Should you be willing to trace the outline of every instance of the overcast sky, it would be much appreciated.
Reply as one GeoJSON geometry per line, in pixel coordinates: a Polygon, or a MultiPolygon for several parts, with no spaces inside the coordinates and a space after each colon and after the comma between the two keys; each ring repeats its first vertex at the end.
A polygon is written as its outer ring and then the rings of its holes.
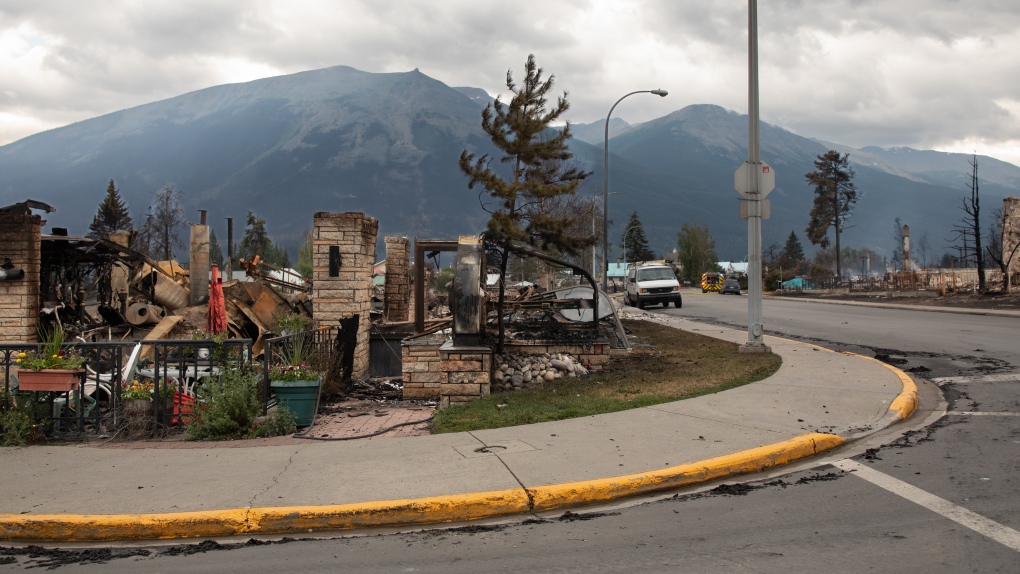
{"type": "MultiPolygon", "coordinates": [[[[37,132],[206,87],[338,65],[374,72],[420,71],[451,86],[476,86],[496,95],[504,88],[506,70],[513,69],[518,77],[529,52],[570,96],[570,121],[584,124],[603,118],[615,100],[629,91],[660,88],[670,90],[666,99],[640,94],[627,99],[613,114],[632,123],[656,118],[693,103],[708,103],[747,113],[747,0],[559,0],[498,2],[482,0],[381,1],[227,0],[0,0],[0,145],[37,132]]],[[[802,135],[854,146],[900,146],[984,154],[1020,164],[1020,2],[1012,0],[762,0],[759,5],[761,118],[802,135]]]]}

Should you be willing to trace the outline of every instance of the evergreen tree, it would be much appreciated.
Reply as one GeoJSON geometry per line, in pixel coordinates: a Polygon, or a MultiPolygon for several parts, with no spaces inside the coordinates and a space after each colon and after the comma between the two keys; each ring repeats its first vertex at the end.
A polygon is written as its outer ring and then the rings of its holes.
{"type": "Polygon", "coordinates": [[[258,255],[264,260],[266,260],[267,255],[271,255],[272,243],[265,226],[266,222],[265,220],[256,216],[253,211],[248,210],[247,215],[245,233],[239,245],[237,256],[241,259],[248,261],[254,256],[258,255]]]}
{"type": "Polygon", "coordinates": [[[853,182],[855,174],[849,162],[849,154],[841,154],[837,151],[831,150],[822,155],[817,156],[814,162],[816,170],[805,175],[806,179],[814,188],[815,195],[814,204],[810,213],[810,221],[806,231],[809,241],[826,249],[830,243],[827,234],[830,227],[834,227],[837,278],[841,278],[840,247],[840,237],[845,221],[849,218],[858,198],[858,192],[853,182]]]}
{"type": "Polygon", "coordinates": [[[301,275],[307,279],[311,279],[313,271],[313,254],[314,250],[312,234],[306,231],[304,243],[298,248],[298,259],[296,269],[301,275]]]}
{"type": "Polygon", "coordinates": [[[222,269],[224,261],[224,257],[222,249],[218,241],[214,230],[210,229],[209,242],[209,257],[211,265],[216,265],[222,269]]]}
{"type": "Polygon", "coordinates": [[[641,222],[636,211],[631,214],[627,225],[621,239],[621,245],[628,260],[632,262],[647,261],[655,259],[655,255],[650,248],[641,222]]]}
{"type": "Polygon", "coordinates": [[[794,266],[802,260],[804,259],[804,252],[801,243],[793,230],[791,233],[785,245],[782,255],[782,259],[787,266],[794,266]]]}
{"type": "Polygon", "coordinates": [[[92,222],[89,227],[87,237],[107,239],[111,232],[120,230],[133,231],[133,223],[126,206],[121,199],[119,191],[115,186],[114,180],[110,179],[106,195],[100,204],[92,222]]]}
{"type": "Polygon", "coordinates": [[[566,142],[572,136],[569,121],[559,130],[549,129],[569,108],[566,92],[548,109],[546,95],[553,89],[554,77],[542,80],[543,70],[537,66],[533,55],[529,55],[525,67],[525,76],[522,85],[515,84],[511,71],[507,71],[506,86],[513,96],[507,105],[498,97],[482,111],[482,128],[502,154],[498,161],[510,165],[509,180],[491,168],[491,159],[486,155],[477,158],[466,150],[460,155],[459,166],[469,178],[469,190],[480,183],[497,204],[487,225],[486,240],[495,246],[500,260],[500,283],[498,303],[499,340],[498,352],[502,352],[504,325],[505,280],[509,258],[509,245],[515,241],[525,243],[543,250],[575,256],[594,241],[593,235],[581,236],[571,233],[575,217],[571,214],[553,214],[546,205],[559,196],[574,193],[584,178],[591,174],[565,164],[573,157],[566,142]]]}

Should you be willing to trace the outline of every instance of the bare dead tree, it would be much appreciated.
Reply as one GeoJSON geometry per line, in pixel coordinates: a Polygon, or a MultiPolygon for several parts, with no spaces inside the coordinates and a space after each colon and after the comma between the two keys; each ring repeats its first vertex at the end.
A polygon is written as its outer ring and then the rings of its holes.
{"type": "Polygon", "coordinates": [[[978,280],[978,292],[982,293],[986,292],[985,263],[984,253],[981,246],[982,234],[980,220],[980,203],[978,173],[978,162],[975,154],[969,162],[972,168],[971,182],[968,187],[970,191],[970,197],[962,199],[962,209],[965,215],[961,219],[960,223],[954,226],[952,239],[957,249],[961,249],[959,244],[962,243],[962,259],[967,260],[972,253],[977,266],[978,280]]]}
{"type": "Polygon", "coordinates": [[[166,185],[163,189],[153,192],[153,202],[149,207],[145,217],[145,221],[141,229],[136,243],[141,251],[154,258],[168,260],[172,259],[175,247],[184,247],[183,242],[180,237],[179,228],[185,222],[182,208],[180,204],[181,192],[171,185],[166,185]]]}

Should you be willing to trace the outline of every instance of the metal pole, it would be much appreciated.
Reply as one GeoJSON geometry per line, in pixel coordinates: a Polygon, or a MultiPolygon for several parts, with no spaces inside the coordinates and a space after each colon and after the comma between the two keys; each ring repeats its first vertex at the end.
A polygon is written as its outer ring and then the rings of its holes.
{"type": "Polygon", "coordinates": [[[603,275],[602,283],[603,291],[608,293],[608,270],[609,264],[608,241],[608,188],[609,184],[608,167],[608,162],[609,154],[608,149],[609,127],[611,115],[616,106],[624,99],[632,95],[640,93],[650,93],[664,97],[669,93],[665,90],[658,89],[654,90],[644,90],[636,91],[626,94],[614,103],[606,117],[604,134],[604,174],[603,197],[603,252],[604,256],[603,275]]]}
{"type": "Polygon", "coordinates": [[[233,240],[233,218],[226,218],[227,224],[227,254],[226,277],[226,281],[232,281],[232,274],[234,263],[233,240]]]}
{"type": "Polygon", "coordinates": [[[759,118],[758,54],[757,39],[757,11],[756,0],[748,0],[749,19],[748,24],[748,50],[749,62],[748,67],[749,77],[748,96],[749,100],[748,113],[749,132],[748,161],[752,169],[748,170],[749,178],[748,257],[748,342],[742,349],[748,352],[770,352],[769,348],[763,344],[762,282],[761,269],[761,229],[760,188],[761,161],[760,157],[759,118]]]}

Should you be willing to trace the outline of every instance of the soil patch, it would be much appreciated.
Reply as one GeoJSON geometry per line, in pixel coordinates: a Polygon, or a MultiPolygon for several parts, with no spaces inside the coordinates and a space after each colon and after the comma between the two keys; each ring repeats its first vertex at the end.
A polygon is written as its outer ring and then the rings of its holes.
{"type": "Polygon", "coordinates": [[[602,370],[581,378],[566,378],[538,387],[496,393],[468,404],[439,411],[433,422],[433,432],[439,433],[496,428],[594,415],[663,403],[716,392],[766,378],[777,371],[782,361],[778,354],[741,354],[737,344],[647,321],[623,320],[623,324],[634,348],[632,352],[614,351],[611,363],[602,370]]]}

